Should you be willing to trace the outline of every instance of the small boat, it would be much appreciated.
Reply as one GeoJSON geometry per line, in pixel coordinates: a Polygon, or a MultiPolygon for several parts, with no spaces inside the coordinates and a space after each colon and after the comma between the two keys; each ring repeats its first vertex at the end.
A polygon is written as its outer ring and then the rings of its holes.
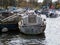
{"type": "Polygon", "coordinates": [[[0,14],[0,30],[1,32],[5,32],[9,30],[14,30],[18,29],[18,17],[20,16],[13,14],[15,13],[12,13],[7,11],[0,14]]]}
{"type": "Polygon", "coordinates": [[[56,10],[50,9],[48,15],[50,18],[54,18],[58,17],[58,14],[56,10]]]}
{"type": "Polygon", "coordinates": [[[30,10],[32,11],[26,12],[29,14],[24,14],[24,17],[23,15],[21,21],[19,21],[18,26],[20,30],[20,32],[24,33],[25,34],[37,34],[44,33],[46,26],[46,16],[42,15],[38,15],[33,12],[35,11],[30,10]]]}

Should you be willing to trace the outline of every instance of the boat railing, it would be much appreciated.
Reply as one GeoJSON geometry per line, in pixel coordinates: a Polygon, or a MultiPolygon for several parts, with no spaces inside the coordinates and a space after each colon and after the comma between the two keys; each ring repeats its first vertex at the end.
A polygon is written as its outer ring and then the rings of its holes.
{"type": "Polygon", "coordinates": [[[6,18],[2,19],[0,19],[0,23],[3,22],[1,23],[6,23],[4,22],[9,23],[17,23],[19,20],[20,16],[16,14],[14,14],[6,18]]]}

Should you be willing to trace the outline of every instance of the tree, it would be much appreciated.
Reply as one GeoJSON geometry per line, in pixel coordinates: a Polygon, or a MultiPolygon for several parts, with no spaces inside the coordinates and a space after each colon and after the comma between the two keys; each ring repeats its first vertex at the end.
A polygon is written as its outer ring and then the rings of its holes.
{"type": "Polygon", "coordinates": [[[16,4],[16,0],[0,0],[1,3],[0,4],[2,7],[7,9],[8,6],[16,6],[17,2],[16,4]]]}
{"type": "Polygon", "coordinates": [[[60,8],[60,2],[59,4],[57,0],[55,3],[55,7],[56,9],[60,8]]]}
{"type": "Polygon", "coordinates": [[[49,8],[52,4],[52,1],[51,0],[47,1],[49,0],[44,0],[43,3],[44,6],[49,6],[49,8]]]}
{"type": "Polygon", "coordinates": [[[38,4],[37,0],[30,0],[30,4],[34,5],[33,6],[33,7],[37,7],[38,5],[38,4]]]}
{"type": "Polygon", "coordinates": [[[3,0],[3,5],[5,9],[6,7],[6,10],[9,4],[9,0],[3,0]]]}
{"type": "Polygon", "coordinates": [[[17,6],[17,4],[16,0],[9,0],[10,3],[8,4],[11,6],[17,6]]]}

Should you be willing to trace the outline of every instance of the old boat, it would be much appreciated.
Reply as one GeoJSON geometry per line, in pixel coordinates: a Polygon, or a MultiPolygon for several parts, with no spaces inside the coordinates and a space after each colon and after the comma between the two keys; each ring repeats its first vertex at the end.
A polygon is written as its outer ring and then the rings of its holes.
{"type": "Polygon", "coordinates": [[[4,11],[6,12],[2,12],[0,15],[0,31],[5,32],[9,30],[14,30],[18,29],[18,17],[20,17],[12,12],[4,11]]]}
{"type": "Polygon", "coordinates": [[[26,15],[25,13],[22,17],[21,21],[19,21],[18,26],[20,30],[20,32],[24,33],[25,34],[37,34],[44,33],[46,26],[46,16],[42,15],[38,15],[33,12],[34,11],[29,11],[29,13],[28,11],[26,15]]]}

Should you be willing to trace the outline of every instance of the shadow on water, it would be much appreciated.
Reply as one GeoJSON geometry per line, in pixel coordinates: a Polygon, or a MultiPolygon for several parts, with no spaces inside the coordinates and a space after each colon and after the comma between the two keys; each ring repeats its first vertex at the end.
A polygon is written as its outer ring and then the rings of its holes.
{"type": "Polygon", "coordinates": [[[45,33],[36,35],[29,35],[21,33],[19,36],[25,39],[45,39],[45,33]]]}
{"type": "Polygon", "coordinates": [[[36,35],[32,35],[24,34],[19,31],[15,30],[11,30],[13,31],[9,31],[4,33],[0,33],[0,38],[3,37],[7,37],[7,40],[9,36],[9,38],[17,35],[22,38],[28,39],[32,39],[30,38],[35,39],[42,38],[40,39],[44,38],[45,40],[45,33],[40,34],[36,35]]]}
{"type": "Polygon", "coordinates": [[[20,40],[21,41],[21,40],[31,40],[32,39],[32,40],[39,40],[39,41],[44,41],[45,40],[45,33],[44,34],[39,34],[39,35],[27,35],[19,32],[19,31],[10,31],[5,33],[0,33],[0,41],[5,44],[4,45],[6,45],[6,42],[9,42],[14,40],[20,40]],[[20,39],[21,39],[21,40],[20,39]]]}

